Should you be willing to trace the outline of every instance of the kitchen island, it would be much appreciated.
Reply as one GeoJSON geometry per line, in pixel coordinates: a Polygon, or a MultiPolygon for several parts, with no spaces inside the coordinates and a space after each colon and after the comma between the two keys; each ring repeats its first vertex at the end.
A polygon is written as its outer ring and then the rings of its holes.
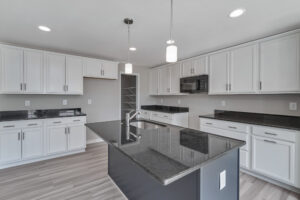
{"type": "Polygon", "coordinates": [[[149,121],[141,121],[133,123],[128,127],[120,121],[110,121],[86,124],[86,126],[98,135],[108,144],[108,174],[126,196],[131,200],[180,200],[184,199],[191,200],[239,200],[239,148],[245,144],[245,142],[194,130],[168,125],[159,125],[149,121]]]}

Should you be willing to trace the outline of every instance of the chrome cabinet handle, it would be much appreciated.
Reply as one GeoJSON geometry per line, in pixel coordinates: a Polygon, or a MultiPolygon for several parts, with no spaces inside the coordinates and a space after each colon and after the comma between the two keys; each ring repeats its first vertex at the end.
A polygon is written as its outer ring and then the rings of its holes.
{"type": "Polygon", "coordinates": [[[20,141],[20,138],[21,136],[20,137],[21,133],[19,131],[18,136],[18,141],[20,141]]]}
{"type": "Polygon", "coordinates": [[[262,90],[262,82],[260,80],[259,85],[259,89],[262,90]]]}
{"type": "Polygon", "coordinates": [[[70,134],[70,127],[68,127],[68,134],[70,134]]]}
{"type": "Polygon", "coordinates": [[[228,128],[235,129],[237,129],[237,127],[229,126],[228,127],[228,128]]]}
{"type": "Polygon", "coordinates": [[[275,144],[277,144],[277,142],[269,140],[264,140],[264,142],[275,144]]]}
{"type": "Polygon", "coordinates": [[[16,126],[14,125],[5,125],[7,126],[3,126],[3,128],[12,128],[16,126]]]}
{"type": "Polygon", "coordinates": [[[67,134],[67,127],[65,127],[65,134],[67,134]]]}
{"type": "Polygon", "coordinates": [[[52,123],[57,124],[61,123],[61,121],[60,121],[56,121],[52,123]]]}
{"type": "Polygon", "coordinates": [[[23,89],[23,85],[24,84],[20,83],[20,88],[21,92],[23,89]]]}
{"type": "Polygon", "coordinates": [[[231,91],[231,84],[229,84],[229,91],[231,91]]]}
{"type": "Polygon", "coordinates": [[[211,123],[205,123],[208,125],[214,125],[211,123]]]}
{"type": "Polygon", "coordinates": [[[28,124],[28,126],[35,126],[39,124],[36,123],[32,123],[34,124],[28,124]]]}
{"type": "Polygon", "coordinates": [[[26,92],[27,89],[27,85],[28,84],[24,83],[23,87],[26,92]]]}
{"type": "Polygon", "coordinates": [[[277,136],[278,134],[267,132],[264,133],[267,135],[277,136]]]}
{"type": "Polygon", "coordinates": [[[75,120],[73,120],[73,122],[77,122],[81,120],[79,119],[75,120]]]}
{"type": "Polygon", "coordinates": [[[26,139],[25,138],[25,132],[23,132],[22,135],[22,140],[26,139]]]}

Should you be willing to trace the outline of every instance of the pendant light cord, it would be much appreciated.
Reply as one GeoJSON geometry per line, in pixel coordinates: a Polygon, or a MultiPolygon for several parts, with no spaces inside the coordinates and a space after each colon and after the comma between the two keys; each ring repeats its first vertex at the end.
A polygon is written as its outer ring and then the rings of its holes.
{"type": "Polygon", "coordinates": [[[171,0],[171,5],[170,20],[170,41],[174,40],[172,38],[173,24],[173,0],[171,0]]]}
{"type": "Polygon", "coordinates": [[[128,64],[130,59],[130,54],[129,50],[130,46],[130,25],[128,22],[128,49],[127,50],[128,54],[127,52],[128,56],[127,54],[128,64]]]}

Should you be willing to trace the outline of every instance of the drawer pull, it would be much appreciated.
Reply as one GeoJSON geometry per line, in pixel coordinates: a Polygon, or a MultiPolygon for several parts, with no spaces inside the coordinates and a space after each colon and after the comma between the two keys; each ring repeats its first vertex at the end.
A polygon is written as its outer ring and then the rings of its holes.
{"type": "Polygon", "coordinates": [[[81,120],[79,119],[75,120],[73,120],[73,122],[77,122],[81,120]]]}
{"type": "Polygon", "coordinates": [[[28,126],[37,126],[39,124],[35,123],[31,123],[33,124],[28,124],[28,126]]]}
{"type": "Polygon", "coordinates": [[[264,142],[276,144],[278,144],[274,141],[268,140],[264,140],[264,142]]]}
{"type": "Polygon", "coordinates": [[[3,128],[12,128],[16,126],[14,125],[5,125],[7,126],[3,126],[3,128]]]}
{"type": "Polygon", "coordinates": [[[57,124],[61,123],[61,121],[60,121],[56,121],[52,123],[57,124]]]}
{"type": "Polygon", "coordinates": [[[228,127],[228,128],[235,129],[237,129],[237,127],[229,126],[228,127]]]}
{"type": "Polygon", "coordinates": [[[267,135],[277,136],[278,134],[267,132],[264,133],[267,135]]]}
{"type": "Polygon", "coordinates": [[[211,123],[205,123],[208,125],[214,125],[211,123]]]}
{"type": "Polygon", "coordinates": [[[168,116],[166,115],[163,117],[168,118],[168,116]]]}

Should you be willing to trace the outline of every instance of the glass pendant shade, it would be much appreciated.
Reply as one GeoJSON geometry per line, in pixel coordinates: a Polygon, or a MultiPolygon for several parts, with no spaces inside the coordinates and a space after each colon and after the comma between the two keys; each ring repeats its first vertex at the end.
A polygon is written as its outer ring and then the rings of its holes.
{"type": "Polygon", "coordinates": [[[132,64],[130,63],[126,63],[125,66],[125,74],[132,74],[132,64]]]}
{"type": "Polygon", "coordinates": [[[167,45],[166,52],[166,61],[170,63],[178,62],[177,61],[177,46],[173,45],[169,45],[168,47],[167,45]]]}

